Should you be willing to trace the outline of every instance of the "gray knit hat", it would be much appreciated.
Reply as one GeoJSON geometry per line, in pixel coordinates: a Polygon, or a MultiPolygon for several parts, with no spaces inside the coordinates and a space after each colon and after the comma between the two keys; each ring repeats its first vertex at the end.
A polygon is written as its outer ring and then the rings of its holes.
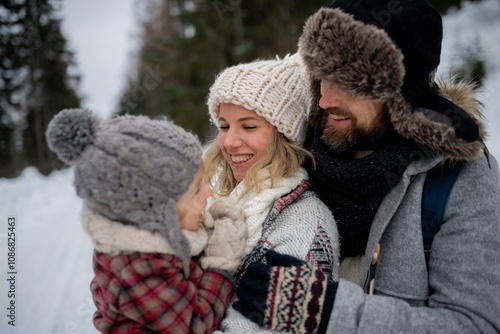
{"type": "Polygon", "coordinates": [[[217,77],[211,88],[207,102],[210,116],[216,125],[221,103],[230,103],[242,106],[255,112],[276,127],[278,131],[295,143],[300,145],[304,142],[308,111],[310,106],[310,99],[305,72],[299,56],[296,54],[282,59],[262,60],[236,65],[223,70],[217,77]]]}
{"type": "Polygon", "coordinates": [[[197,172],[201,163],[202,150],[199,139],[167,120],[153,120],[143,116],[121,116],[99,124],[90,111],[79,109],[65,109],[58,113],[48,125],[46,136],[49,148],[56,153],[63,162],[74,165],[76,192],[92,210],[112,220],[135,226],[142,229],[158,232],[165,237],[172,246],[179,257],[183,260],[185,271],[189,270],[190,248],[179,227],[176,204],[181,195],[186,192],[197,172]]]}

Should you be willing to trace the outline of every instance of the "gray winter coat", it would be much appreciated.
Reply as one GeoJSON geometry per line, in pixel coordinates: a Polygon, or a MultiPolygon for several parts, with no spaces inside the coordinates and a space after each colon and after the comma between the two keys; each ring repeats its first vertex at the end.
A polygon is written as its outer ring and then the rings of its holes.
{"type": "Polygon", "coordinates": [[[467,162],[453,188],[445,213],[443,224],[434,239],[429,266],[429,274],[427,273],[422,243],[421,222],[421,197],[426,171],[439,161],[440,157],[412,163],[407,169],[400,183],[386,196],[379,209],[374,220],[365,254],[374,254],[377,243],[380,243],[380,255],[376,265],[374,283],[374,295],[368,295],[371,256],[364,257],[362,280],[359,285],[340,279],[327,333],[496,333],[500,331],[500,181],[498,165],[495,159],[490,155],[490,169],[486,158],[482,156],[476,160],[467,162]]]}

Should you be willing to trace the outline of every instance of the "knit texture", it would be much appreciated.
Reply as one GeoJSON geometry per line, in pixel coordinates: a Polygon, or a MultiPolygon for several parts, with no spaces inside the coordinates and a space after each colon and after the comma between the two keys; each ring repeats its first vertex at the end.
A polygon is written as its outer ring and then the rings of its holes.
{"type": "Polygon", "coordinates": [[[233,304],[234,308],[261,327],[288,333],[325,333],[330,313],[324,314],[324,309],[331,312],[337,288],[337,283],[327,281],[327,276],[314,264],[310,264],[295,257],[278,253],[270,249],[265,256],[267,263],[257,263],[248,268],[247,274],[240,283],[237,290],[238,301],[233,304]]]}
{"type": "Polygon", "coordinates": [[[201,145],[196,137],[167,120],[153,120],[143,116],[123,116],[99,123],[88,110],[74,109],[65,109],[56,115],[49,124],[46,134],[48,145],[64,162],[74,165],[76,193],[85,201],[89,208],[109,219],[159,233],[168,240],[185,265],[185,271],[189,270],[190,248],[181,232],[177,219],[176,202],[188,188],[199,168],[202,154],[201,145]]]}
{"type": "Polygon", "coordinates": [[[267,296],[264,327],[279,331],[284,331],[296,333],[314,333],[319,326],[321,318],[321,312],[326,292],[326,288],[327,282],[324,274],[317,268],[305,265],[301,266],[281,267],[273,267],[270,277],[269,286],[269,292],[267,296]]]}
{"type": "Polygon", "coordinates": [[[252,251],[245,256],[236,275],[237,282],[245,275],[246,270],[250,265],[264,261],[266,252],[271,249],[306,260],[317,263],[325,274],[331,279],[338,280],[337,268],[340,254],[339,237],[337,230],[337,223],[324,203],[319,201],[316,193],[310,191],[310,183],[304,180],[296,189],[276,201],[262,225],[261,235],[252,251]]]}
{"type": "Polygon", "coordinates": [[[318,118],[316,126],[308,133],[306,142],[309,149],[314,152],[317,164],[315,168],[309,164],[305,166],[311,175],[310,180],[313,189],[332,212],[337,222],[341,241],[341,257],[351,257],[364,255],[373,219],[382,201],[389,191],[399,182],[402,175],[401,168],[408,162],[421,156],[425,153],[411,141],[404,139],[393,131],[388,132],[385,137],[380,140],[380,147],[369,155],[356,159],[350,159],[348,154],[344,155],[333,153],[329,145],[322,140],[322,122],[318,118]]]}
{"type": "Polygon", "coordinates": [[[283,59],[267,60],[261,60],[229,67],[220,73],[211,88],[207,102],[210,115],[214,124],[217,124],[220,105],[224,102],[242,106],[258,114],[274,126],[291,141],[300,145],[304,140],[307,115],[310,104],[307,82],[300,59],[297,54],[283,59]]]}
{"type": "Polygon", "coordinates": [[[202,268],[215,268],[226,271],[233,274],[239,266],[244,253],[247,232],[247,228],[241,208],[238,204],[230,200],[224,199],[219,199],[213,203],[205,213],[204,225],[208,229],[210,236],[204,254],[200,261],[202,268]]]}
{"type": "MultiPolygon", "coordinates": [[[[244,276],[247,268],[253,264],[266,262],[265,255],[268,250],[272,249],[282,254],[287,254],[316,265],[320,267],[322,271],[329,280],[338,278],[339,248],[338,235],[335,222],[328,208],[320,201],[314,193],[308,190],[309,184],[304,181],[293,191],[277,200],[274,204],[263,224],[262,234],[252,252],[245,257],[237,275],[237,280],[244,276]]],[[[258,333],[269,332],[257,326],[254,322],[235,310],[233,306],[236,298],[228,309],[225,317],[221,325],[221,333],[258,333]]]]}
{"type": "MultiPolygon", "coordinates": [[[[231,193],[228,198],[241,206],[247,230],[247,237],[244,250],[244,255],[249,254],[256,245],[262,234],[262,227],[271,209],[277,200],[281,197],[291,192],[300,185],[303,180],[307,179],[307,174],[304,168],[300,168],[293,176],[282,178],[275,182],[272,188],[270,186],[271,182],[268,176],[269,172],[267,168],[261,171],[262,189],[259,193],[251,192],[243,198],[241,196],[246,190],[244,182],[239,183],[231,193]]],[[[208,208],[212,207],[212,202],[209,203],[208,208]]]]}

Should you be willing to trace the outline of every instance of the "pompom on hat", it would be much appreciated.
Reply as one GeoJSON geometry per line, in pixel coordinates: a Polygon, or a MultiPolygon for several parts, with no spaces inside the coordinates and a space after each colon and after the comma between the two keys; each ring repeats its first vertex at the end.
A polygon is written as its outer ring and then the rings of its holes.
{"type": "Polygon", "coordinates": [[[56,153],[61,160],[68,164],[74,165],[74,182],[78,196],[84,199],[89,208],[111,220],[135,226],[141,229],[158,232],[167,239],[183,262],[185,271],[189,270],[190,247],[180,230],[177,215],[177,201],[187,190],[201,164],[202,149],[198,138],[168,120],[155,120],[142,116],[123,116],[99,123],[90,110],[76,109],[65,109],[60,112],[50,121],[46,133],[46,137],[49,148],[56,153]]]}
{"type": "Polygon", "coordinates": [[[276,128],[281,133],[294,143],[301,145],[304,141],[307,116],[310,104],[310,98],[306,78],[301,61],[297,54],[283,59],[262,60],[241,64],[226,68],[217,77],[210,90],[207,102],[210,116],[214,124],[217,124],[220,105],[224,103],[229,103],[245,107],[264,118],[276,128]]]}

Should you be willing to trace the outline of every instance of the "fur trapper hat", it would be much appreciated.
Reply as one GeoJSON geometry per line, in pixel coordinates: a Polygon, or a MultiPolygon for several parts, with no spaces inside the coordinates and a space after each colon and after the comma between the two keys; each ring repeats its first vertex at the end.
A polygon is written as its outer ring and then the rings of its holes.
{"type": "Polygon", "coordinates": [[[217,77],[210,90],[207,103],[212,121],[216,126],[220,105],[224,102],[242,106],[249,110],[253,111],[276,127],[279,132],[296,144],[300,145],[304,142],[307,118],[307,114],[310,107],[310,96],[307,87],[307,81],[299,56],[295,54],[282,59],[262,60],[241,64],[226,68],[217,77]]]}
{"type": "Polygon", "coordinates": [[[92,115],[91,111],[79,109],[65,109],[60,112],[50,121],[46,133],[49,148],[56,153],[63,162],[74,165],[74,182],[78,196],[83,199],[89,208],[111,220],[135,226],[141,229],[157,232],[167,239],[183,262],[185,270],[189,270],[190,249],[186,240],[181,233],[177,216],[177,200],[185,193],[196,174],[201,163],[202,150],[199,140],[193,135],[167,120],[153,120],[143,116],[122,116],[100,123],[92,115]]]}
{"type": "MultiPolygon", "coordinates": [[[[387,24],[377,24],[376,17],[372,15],[382,8],[374,7],[383,1],[371,0],[340,1],[331,4],[343,9],[322,8],[307,20],[298,46],[308,74],[313,101],[309,118],[310,124],[315,122],[319,112],[320,86],[321,79],[326,79],[352,95],[385,103],[389,111],[391,121],[396,131],[404,137],[415,141],[443,154],[447,157],[459,159],[471,159],[477,157],[484,149],[485,128],[480,119],[479,103],[476,101],[474,110],[466,110],[444,97],[435,83],[433,75],[439,62],[440,46],[442,34],[442,24],[439,14],[424,0],[402,1],[401,7],[385,20],[387,24]],[[416,50],[408,45],[413,43],[420,48],[418,53],[412,54],[416,50]],[[424,74],[426,85],[422,84],[422,72],[424,74]],[[410,19],[413,13],[416,19],[410,19]],[[397,37],[392,39],[391,34],[397,37]]],[[[387,8],[387,2],[383,2],[387,8]]]]}

